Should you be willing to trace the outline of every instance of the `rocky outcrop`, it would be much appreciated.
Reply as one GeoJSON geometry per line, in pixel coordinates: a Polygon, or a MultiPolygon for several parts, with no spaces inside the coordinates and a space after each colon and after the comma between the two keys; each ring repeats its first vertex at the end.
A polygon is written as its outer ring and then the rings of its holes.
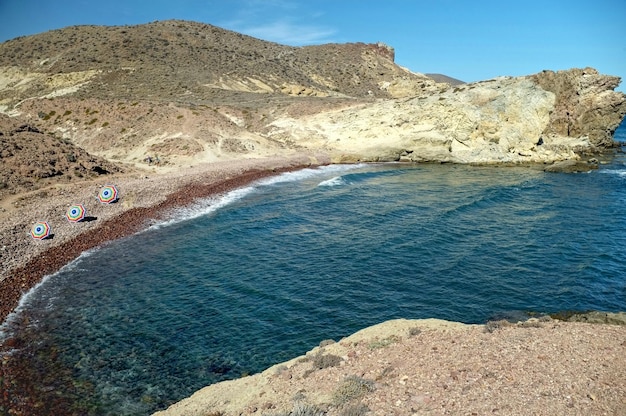
{"type": "Polygon", "coordinates": [[[320,113],[305,117],[280,118],[271,123],[270,137],[293,140],[308,147],[323,148],[331,153],[335,161],[427,161],[465,163],[546,163],[579,158],[578,152],[612,146],[612,135],[626,112],[626,94],[612,91],[619,84],[619,78],[601,75],[590,69],[575,69],[556,73],[546,72],[532,76],[512,78],[506,77],[449,88],[442,92],[408,99],[379,101],[368,105],[358,104],[350,108],[320,113]],[[568,126],[560,115],[568,113],[571,119],[568,126]]]}
{"type": "Polygon", "coordinates": [[[587,161],[581,160],[567,160],[556,162],[549,166],[543,170],[547,172],[558,173],[575,173],[588,172],[595,169],[598,169],[599,165],[598,160],[594,158],[587,161]]]}
{"type": "Polygon", "coordinates": [[[106,159],[95,156],[68,141],[53,136],[30,124],[22,124],[7,116],[0,114],[0,200],[12,194],[35,190],[52,184],[69,183],[102,177],[102,175],[120,173],[128,170],[123,167],[106,159]]]}
{"type": "Polygon", "coordinates": [[[626,114],[626,101],[623,93],[613,91],[620,83],[620,77],[602,75],[592,68],[574,69],[566,71],[544,71],[530,77],[545,90],[554,93],[555,97],[554,108],[550,115],[550,121],[543,132],[545,136],[587,137],[592,145],[602,147],[611,146],[613,142],[613,134],[626,114]]]}
{"type": "Polygon", "coordinates": [[[623,373],[626,363],[621,357],[626,327],[615,325],[609,314],[599,313],[605,317],[593,326],[588,323],[559,322],[546,317],[513,323],[506,321],[495,321],[482,325],[466,325],[442,320],[391,320],[362,330],[336,342],[324,341],[306,354],[253,375],[210,385],[152,416],[259,415],[328,415],[493,414],[521,415],[534,414],[620,414],[626,392],[622,387],[623,373]],[[538,392],[538,386],[550,384],[545,393],[538,392]]]}

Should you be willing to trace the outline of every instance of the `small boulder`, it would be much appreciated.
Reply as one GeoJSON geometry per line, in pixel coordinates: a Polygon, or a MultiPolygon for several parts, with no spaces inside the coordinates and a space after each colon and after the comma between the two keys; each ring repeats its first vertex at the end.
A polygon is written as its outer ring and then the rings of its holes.
{"type": "Polygon", "coordinates": [[[568,160],[556,162],[549,166],[544,169],[545,172],[572,173],[588,172],[595,169],[598,169],[598,165],[597,161],[593,160],[589,161],[585,161],[570,159],[568,160]]]}

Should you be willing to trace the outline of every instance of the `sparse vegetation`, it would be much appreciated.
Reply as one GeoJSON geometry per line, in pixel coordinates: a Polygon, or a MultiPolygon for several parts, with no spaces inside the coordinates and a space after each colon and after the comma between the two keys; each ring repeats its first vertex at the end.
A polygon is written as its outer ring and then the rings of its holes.
{"type": "Polygon", "coordinates": [[[377,339],[373,341],[368,344],[368,348],[372,350],[382,348],[397,342],[401,339],[397,335],[393,335],[383,339],[377,339]]]}
{"type": "Polygon", "coordinates": [[[529,320],[522,322],[521,322],[517,325],[523,328],[539,328],[543,326],[542,322],[540,320],[536,319],[529,319],[529,320]]]}
{"type": "Polygon", "coordinates": [[[343,405],[355,399],[365,396],[366,394],[375,390],[374,382],[354,375],[352,375],[345,378],[337,388],[333,394],[332,398],[334,405],[343,405]]]}
{"type": "Polygon", "coordinates": [[[494,321],[489,321],[485,324],[484,328],[485,332],[492,333],[499,329],[501,329],[505,327],[511,326],[512,324],[506,320],[498,320],[494,321]]]}
{"type": "Polygon", "coordinates": [[[338,356],[330,354],[324,355],[320,353],[313,358],[313,367],[316,369],[321,369],[338,366],[342,362],[342,358],[338,356]]]}
{"type": "Polygon", "coordinates": [[[422,330],[420,328],[416,327],[413,327],[409,329],[409,336],[416,336],[420,334],[421,334],[422,330]]]}
{"type": "Polygon", "coordinates": [[[44,114],[43,120],[48,120],[56,114],[56,111],[53,110],[48,113],[49,114],[44,114]]]}
{"type": "Polygon", "coordinates": [[[339,416],[363,416],[371,410],[363,403],[357,403],[355,404],[348,404],[342,407],[339,412],[339,416]]]}
{"type": "Polygon", "coordinates": [[[322,410],[316,406],[305,402],[297,401],[294,405],[292,410],[287,412],[270,414],[265,416],[322,416],[327,413],[322,410]]]}
{"type": "Polygon", "coordinates": [[[489,321],[485,324],[484,329],[485,332],[492,333],[497,330],[502,329],[508,327],[514,326],[522,328],[539,328],[543,326],[543,322],[548,322],[551,318],[549,317],[543,317],[538,319],[536,318],[532,318],[525,321],[519,322],[516,324],[511,322],[504,319],[500,320],[495,320],[489,321]]]}

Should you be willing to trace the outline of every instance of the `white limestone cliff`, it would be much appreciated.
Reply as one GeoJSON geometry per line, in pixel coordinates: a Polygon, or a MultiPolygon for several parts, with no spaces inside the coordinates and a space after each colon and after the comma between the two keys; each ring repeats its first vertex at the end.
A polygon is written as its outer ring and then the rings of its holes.
{"type": "Polygon", "coordinates": [[[567,80],[568,87],[554,93],[531,77],[505,77],[451,88],[441,93],[405,99],[383,100],[366,105],[361,103],[349,108],[323,112],[301,117],[285,117],[274,120],[270,125],[269,137],[287,138],[307,148],[327,151],[335,162],[402,160],[418,162],[427,161],[463,163],[548,163],[579,158],[579,152],[597,150],[597,146],[606,146],[626,112],[626,95],[612,90],[619,82],[619,78],[599,75],[594,69],[553,72],[552,82],[542,82],[549,86],[567,80]],[[576,132],[559,129],[557,112],[567,112],[587,122],[578,122],[576,132]],[[597,78],[593,89],[582,81],[590,76],[597,78]],[[600,127],[593,124],[594,116],[601,113],[600,127]],[[603,128],[606,134],[597,133],[603,128]],[[571,97],[578,97],[573,103],[571,97]]]}

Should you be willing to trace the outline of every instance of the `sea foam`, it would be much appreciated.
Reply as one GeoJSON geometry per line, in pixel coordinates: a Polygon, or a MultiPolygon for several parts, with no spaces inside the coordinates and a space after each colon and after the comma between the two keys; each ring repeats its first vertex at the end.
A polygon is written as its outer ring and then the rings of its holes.
{"type": "MultiPolygon", "coordinates": [[[[0,325],[0,343],[12,332],[11,326],[17,322],[23,310],[27,309],[30,305],[29,303],[32,296],[38,292],[45,291],[45,287],[48,281],[55,276],[61,273],[71,271],[76,269],[82,260],[94,254],[98,249],[91,249],[83,252],[75,259],[56,272],[45,276],[35,285],[22,295],[17,305],[12,312],[9,313],[5,319],[0,325]]],[[[55,297],[51,297],[49,303],[46,307],[50,309],[54,306],[52,303],[55,297]]]]}
{"type": "Polygon", "coordinates": [[[218,210],[238,201],[256,191],[261,187],[274,185],[291,182],[298,182],[319,176],[359,169],[367,165],[361,164],[347,165],[339,164],[337,165],[331,165],[314,168],[307,168],[295,171],[287,172],[274,176],[253,182],[251,185],[233,190],[223,194],[201,199],[191,205],[175,209],[168,215],[166,220],[152,225],[149,229],[155,230],[185,221],[191,220],[214,213],[218,210]]]}
{"type": "Polygon", "coordinates": [[[327,187],[341,186],[346,184],[346,182],[343,177],[339,176],[326,180],[325,180],[319,183],[318,186],[322,187],[326,186],[327,187]]]}

